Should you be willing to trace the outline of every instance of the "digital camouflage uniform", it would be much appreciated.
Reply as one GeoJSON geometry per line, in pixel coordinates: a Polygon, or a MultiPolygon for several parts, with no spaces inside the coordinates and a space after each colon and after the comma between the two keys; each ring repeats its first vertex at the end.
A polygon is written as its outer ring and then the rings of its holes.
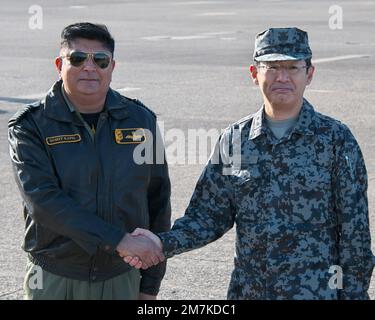
{"type": "MultiPolygon", "coordinates": [[[[227,128],[221,136],[198,182],[190,203],[184,216],[176,221],[171,232],[159,233],[167,257],[200,247],[219,238],[236,223],[236,252],[228,295],[228,299],[368,299],[367,293],[375,260],[372,254],[368,215],[366,167],[359,146],[348,128],[338,121],[316,112],[304,99],[297,121],[290,133],[280,139],[276,139],[266,124],[264,108],[227,128]]],[[[297,28],[272,28],[257,34],[253,57],[256,62],[291,60],[306,60],[312,57],[306,32],[297,28]]]]}
{"type": "Polygon", "coordinates": [[[298,120],[290,134],[279,140],[274,137],[264,121],[264,108],[227,128],[221,136],[210,159],[199,180],[189,205],[183,217],[176,220],[171,232],[159,233],[167,257],[201,247],[219,238],[236,223],[236,252],[228,295],[228,299],[368,299],[367,292],[374,264],[374,258],[372,254],[368,215],[366,167],[359,146],[348,128],[338,121],[316,112],[305,99],[298,120]],[[334,280],[330,287],[329,282],[339,269],[329,270],[339,265],[343,272],[343,290],[337,290],[339,282],[334,280]],[[240,144],[241,159],[234,158],[240,144]]]}

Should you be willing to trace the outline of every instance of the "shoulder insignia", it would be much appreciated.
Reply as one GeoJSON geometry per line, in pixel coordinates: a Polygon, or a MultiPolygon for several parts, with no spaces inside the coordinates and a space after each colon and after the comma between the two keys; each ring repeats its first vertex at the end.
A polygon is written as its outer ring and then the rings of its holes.
{"type": "Polygon", "coordinates": [[[145,109],[150,113],[156,118],[157,117],[155,113],[141,102],[141,101],[135,98],[134,99],[132,98],[128,98],[127,96],[127,100],[128,99],[136,104],[141,107],[145,109]]]}
{"type": "Polygon", "coordinates": [[[37,108],[42,104],[42,101],[37,101],[37,102],[27,105],[22,109],[17,112],[9,119],[8,123],[8,127],[12,127],[13,126],[18,122],[24,118],[28,113],[37,108]]]}

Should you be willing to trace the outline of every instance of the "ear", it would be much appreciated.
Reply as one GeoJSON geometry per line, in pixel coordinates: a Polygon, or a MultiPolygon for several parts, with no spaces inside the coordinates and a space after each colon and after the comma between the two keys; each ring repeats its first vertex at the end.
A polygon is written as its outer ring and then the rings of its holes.
{"type": "Polygon", "coordinates": [[[250,68],[249,69],[251,77],[254,83],[254,84],[258,85],[259,83],[257,77],[257,69],[255,65],[250,65],[250,68]]]}
{"type": "Polygon", "coordinates": [[[55,60],[55,65],[59,73],[60,74],[62,66],[62,58],[60,57],[56,57],[55,60]]]}
{"type": "Polygon", "coordinates": [[[315,72],[315,68],[316,67],[312,66],[308,69],[307,76],[307,84],[308,86],[311,82],[313,78],[314,70],[315,72]]]}
{"type": "Polygon", "coordinates": [[[111,68],[112,66],[112,71],[111,69],[112,73],[115,67],[116,63],[116,62],[117,61],[113,60],[111,61],[112,65],[111,68]]]}

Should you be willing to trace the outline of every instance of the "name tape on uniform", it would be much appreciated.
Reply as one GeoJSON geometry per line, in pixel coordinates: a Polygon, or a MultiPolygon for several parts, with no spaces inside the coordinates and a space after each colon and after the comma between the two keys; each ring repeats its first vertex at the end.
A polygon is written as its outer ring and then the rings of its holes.
{"type": "Polygon", "coordinates": [[[47,145],[51,146],[52,145],[67,143],[76,143],[81,141],[81,136],[78,134],[70,134],[68,135],[63,135],[48,137],[46,137],[46,141],[47,145]]]}

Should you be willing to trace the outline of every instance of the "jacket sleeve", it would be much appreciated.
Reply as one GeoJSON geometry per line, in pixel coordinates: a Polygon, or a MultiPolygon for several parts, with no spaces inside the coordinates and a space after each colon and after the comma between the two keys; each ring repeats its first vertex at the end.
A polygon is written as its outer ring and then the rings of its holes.
{"type": "Polygon", "coordinates": [[[8,136],[12,165],[16,181],[24,201],[27,210],[34,222],[50,229],[57,233],[72,239],[79,245],[90,255],[94,254],[99,246],[108,251],[113,251],[123,236],[123,232],[109,224],[100,218],[94,213],[84,209],[63,191],[55,174],[53,165],[43,142],[33,121],[27,118],[21,119],[23,120],[9,125],[8,136]]]}
{"type": "Polygon", "coordinates": [[[374,265],[374,257],[371,250],[371,236],[369,226],[367,191],[368,182],[365,164],[359,145],[348,128],[344,127],[344,136],[339,145],[336,152],[336,163],[334,183],[335,206],[338,222],[338,237],[339,265],[342,269],[342,288],[339,292],[339,299],[367,299],[367,294],[374,265]]]}
{"type": "MultiPolygon", "coordinates": [[[[165,152],[159,129],[156,125],[156,139],[154,139],[153,150],[153,155],[154,157],[151,172],[151,178],[148,190],[147,192],[149,213],[149,227],[150,231],[157,233],[170,230],[171,220],[171,207],[170,202],[171,188],[167,162],[165,158],[165,152]]],[[[166,271],[166,261],[153,267],[141,271],[142,279],[141,277],[140,291],[147,294],[154,295],[158,294],[161,283],[166,271]]]]}
{"type": "Polygon", "coordinates": [[[176,220],[170,232],[163,233],[159,234],[162,241],[165,255],[169,257],[201,247],[219,238],[226,232],[233,227],[235,216],[232,185],[230,180],[230,176],[223,174],[224,165],[222,159],[223,152],[224,148],[222,148],[223,139],[219,139],[212,154],[201,175],[197,183],[188,207],[185,212],[184,216],[176,220]]]}

